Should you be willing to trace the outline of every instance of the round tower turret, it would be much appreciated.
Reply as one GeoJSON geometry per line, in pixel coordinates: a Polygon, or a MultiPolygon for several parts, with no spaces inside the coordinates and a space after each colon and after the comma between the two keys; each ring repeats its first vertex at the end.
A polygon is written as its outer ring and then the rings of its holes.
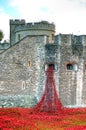
{"type": "Polygon", "coordinates": [[[15,42],[17,42],[25,37],[29,35],[31,36],[32,35],[36,35],[34,36],[39,35],[47,35],[49,38],[49,43],[54,43],[54,39],[55,29],[55,25],[52,23],[50,23],[46,21],[42,21],[40,22],[32,23],[22,24],[18,25],[15,29],[15,42]]]}

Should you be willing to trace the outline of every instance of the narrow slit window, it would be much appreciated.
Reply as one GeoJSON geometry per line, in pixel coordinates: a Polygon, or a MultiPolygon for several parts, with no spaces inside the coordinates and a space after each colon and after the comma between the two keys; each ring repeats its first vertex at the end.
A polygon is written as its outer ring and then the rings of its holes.
{"type": "Polygon", "coordinates": [[[54,40],[54,34],[52,34],[52,40],[54,40]]]}
{"type": "Polygon", "coordinates": [[[28,67],[31,67],[32,65],[31,61],[28,61],[28,67]]]}
{"type": "Polygon", "coordinates": [[[20,41],[20,34],[18,34],[18,41],[20,41]]]}

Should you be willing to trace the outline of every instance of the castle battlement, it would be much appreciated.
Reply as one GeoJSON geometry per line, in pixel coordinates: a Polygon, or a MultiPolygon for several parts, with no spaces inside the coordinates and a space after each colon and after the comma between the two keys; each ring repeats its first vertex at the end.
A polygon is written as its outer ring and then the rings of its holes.
{"type": "Polygon", "coordinates": [[[16,24],[20,25],[21,24],[25,24],[25,20],[24,19],[18,20],[20,19],[14,19],[16,20],[11,19],[10,21],[10,25],[13,24],[11,25],[16,25],[16,24]]]}
{"type": "Polygon", "coordinates": [[[72,44],[78,45],[82,45],[86,46],[86,35],[80,35],[66,34],[59,34],[55,36],[55,42],[57,42],[59,44],[71,45],[72,44]]]}
{"type": "Polygon", "coordinates": [[[10,20],[10,37],[11,45],[13,45],[14,44],[28,35],[48,35],[49,37],[49,42],[52,42],[53,44],[54,40],[55,28],[55,24],[54,23],[50,23],[46,21],[36,22],[32,23],[34,22],[28,23],[26,23],[26,21],[22,19],[21,20],[17,19],[13,20],[10,20]]]}
{"type": "MultiPolygon", "coordinates": [[[[17,28],[16,26],[15,32],[21,31],[32,30],[45,30],[54,31],[55,33],[55,25],[52,23],[50,23],[46,21],[42,21],[40,22],[30,23],[26,23],[23,25],[20,24],[17,28]]],[[[21,22],[21,21],[20,20],[20,22],[21,22]]],[[[19,22],[18,21],[18,23],[19,23],[19,22]]]]}

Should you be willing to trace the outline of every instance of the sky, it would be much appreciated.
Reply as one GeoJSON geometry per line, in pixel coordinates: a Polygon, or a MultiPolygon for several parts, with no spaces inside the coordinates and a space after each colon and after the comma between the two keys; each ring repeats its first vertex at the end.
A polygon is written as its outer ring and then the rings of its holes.
{"type": "Polygon", "coordinates": [[[0,0],[0,31],[1,29],[4,33],[4,40],[9,40],[9,36],[10,32],[9,27],[9,20],[12,19],[25,19],[26,23],[32,22],[47,21],[51,23],[53,22],[55,24],[56,28],[56,34],[62,33],[63,34],[67,34],[82,35],[86,35],[86,0],[0,0]]]}

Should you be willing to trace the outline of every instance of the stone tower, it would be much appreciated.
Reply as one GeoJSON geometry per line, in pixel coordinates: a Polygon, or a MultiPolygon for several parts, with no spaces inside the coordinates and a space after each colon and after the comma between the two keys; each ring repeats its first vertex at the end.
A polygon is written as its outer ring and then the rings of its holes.
{"type": "Polygon", "coordinates": [[[45,21],[43,21],[35,23],[25,23],[25,20],[10,20],[10,39],[11,45],[15,44],[15,43],[20,41],[21,40],[25,37],[31,35],[29,36],[36,35],[34,36],[40,35],[44,35],[48,36],[48,39],[46,39],[50,42],[48,43],[54,43],[55,28],[55,26],[52,22],[51,25],[49,22],[45,21]]]}
{"type": "Polygon", "coordinates": [[[25,20],[19,20],[15,19],[17,20],[10,20],[10,40],[11,46],[16,43],[15,38],[15,34],[16,36],[15,31],[16,27],[21,25],[25,25],[25,20]]]}

